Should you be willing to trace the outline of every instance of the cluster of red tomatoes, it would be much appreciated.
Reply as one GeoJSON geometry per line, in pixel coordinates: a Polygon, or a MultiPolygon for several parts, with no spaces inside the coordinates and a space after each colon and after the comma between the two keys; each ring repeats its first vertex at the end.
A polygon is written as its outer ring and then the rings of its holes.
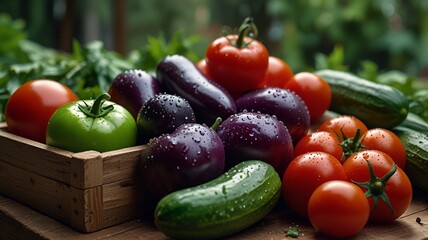
{"type": "Polygon", "coordinates": [[[302,72],[295,74],[287,63],[283,60],[277,57],[269,55],[268,51],[262,42],[257,41],[254,36],[250,37],[245,35],[258,31],[251,18],[247,18],[241,26],[239,34],[231,34],[217,39],[210,44],[207,48],[205,58],[199,61],[196,65],[206,76],[226,89],[232,96],[236,98],[247,92],[255,89],[268,87],[289,89],[298,95],[305,103],[308,109],[312,123],[320,118],[329,107],[331,102],[331,90],[326,81],[315,74],[308,72],[302,72]]]}
{"type": "Polygon", "coordinates": [[[298,214],[309,219],[312,224],[320,231],[328,235],[336,237],[348,237],[355,234],[363,228],[368,221],[385,223],[395,220],[406,211],[412,201],[412,187],[408,177],[403,170],[406,162],[406,151],[400,139],[391,131],[381,128],[368,129],[365,124],[355,117],[340,115],[324,121],[315,132],[310,133],[299,141],[295,147],[295,157],[290,163],[283,176],[282,183],[283,196],[288,206],[298,214]]]}

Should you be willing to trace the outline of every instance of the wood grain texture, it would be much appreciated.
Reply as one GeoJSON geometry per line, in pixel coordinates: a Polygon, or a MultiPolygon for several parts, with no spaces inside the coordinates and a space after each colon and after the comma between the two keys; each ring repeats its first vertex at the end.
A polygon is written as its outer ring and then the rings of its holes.
{"type": "MultiPolygon", "coordinates": [[[[157,231],[150,218],[143,218],[130,221],[92,233],[81,233],[74,230],[19,203],[0,195],[0,235],[0,239],[54,239],[77,240],[107,239],[112,240],[131,240],[136,239],[159,240],[168,240],[166,236],[157,231]]],[[[381,240],[400,239],[404,238],[409,239],[428,239],[428,200],[426,194],[417,193],[410,208],[397,220],[388,224],[378,224],[368,223],[366,227],[356,235],[349,239],[370,239],[381,240]],[[416,222],[417,217],[421,218],[422,224],[416,222]]],[[[277,240],[292,239],[286,237],[286,232],[288,228],[297,226],[301,229],[301,233],[298,239],[305,240],[320,239],[318,240],[330,239],[315,231],[307,221],[298,217],[288,210],[285,206],[279,205],[274,211],[265,218],[251,227],[239,233],[229,237],[228,239],[257,240],[262,239],[277,240]]]]}
{"type": "Polygon", "coordinates": [[[7,131],[4,123],[0,123],[0,135],[1,157],[1,161],[8,163],[22,169],[27,170],[36,174],[62,182],[66,184],[71,184],[71,174],[70,169],[72,154],[71,152],[50,147],[44,144],[14,135],[7,131]]]}
{"type": "Polygon", "coordinates": [[[0,124],[0,193],[10,198],[20,202],[67,225],[84,232],[91,232],[134,219],[147,209],[151,209],[152,207],[142,187],[142,183],[138,176],[138,164],[141,152],[146,146],[138,146],[101,153],[94,151],[87,151],[75,153],[55,148],[9,133],[4,122],[0,124]]]}

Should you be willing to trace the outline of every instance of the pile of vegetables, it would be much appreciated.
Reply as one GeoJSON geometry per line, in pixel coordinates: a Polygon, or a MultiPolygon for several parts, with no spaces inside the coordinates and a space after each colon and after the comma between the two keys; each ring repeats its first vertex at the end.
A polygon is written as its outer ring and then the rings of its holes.
{"type": "Polygon", "coordinates": [[[405,92],[398,87],[365,79],[343,70],[329,70],[294,73],[286,62],[269,54],[265,46],[256,39],[257,29],[252,18],[246,18],[237,33],[230,33],[213,41],[207,48],[204,59],[193,59],[182,52],[165,53],[156,63],[155,69],[144,70],[131,62],[107,51],[98,42],[82,49],[76,42],[74,57],[57,53],[30,63],[11,64],[3,70],[2,87],[4,95],[11,94],[5,106],[5,119],[10,132],[55,147],[72,151],[96,150],[102,152],[143,144],[148,145],[141,153],[141,178],[157,203],[153,218],[157,228],[169,237],[181,239],[217,239],[234,234],[261,220],[280,202],[299,215],[308,219],[319,232],[331,237],[349,237],[358,233],[369,221],[375,223],[389,223],[400,217],[410,205],[414,186],[428,192],[428,125],[425,120],[427,108],[419,90],[415,93],[405,92]]]}

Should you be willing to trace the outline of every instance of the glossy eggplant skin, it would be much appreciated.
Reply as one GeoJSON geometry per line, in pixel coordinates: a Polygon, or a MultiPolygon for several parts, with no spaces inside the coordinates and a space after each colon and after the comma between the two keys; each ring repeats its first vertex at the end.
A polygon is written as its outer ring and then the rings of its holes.
{"type": "Polygon", "coordinates": [[[171,133],[181,125],[187,123],[196,123],[194,112],[187,100],[179,96],[163,93],[161,93],[151,98],[144,103],[137,117],[137,125],[139,137],[139,143],[144,144],[148,142],[151,138],[160,136],[161,134],[171,133]]]}
{"type": "Polygon", "coordinates": [[[274,117],[266,114],[244,111],[231,116],[220,124],[217,130],[217,133],[222,141],[225,149],[226,159],[226,170],[241,162],[253,159],[260,160],[268,163],[274,167],[281,176],[292,159],[294,154],[294,150],[291,137],[285,125],[274,117]]]}
{"type": "Polygon", "coordinates": [[[148,189],[157,200],[170,193],[184,188],[191,187],[207,182],[218,177],[224,172],[225,160],[225,156],[224,147],[221,140],[215,131],[204,124],[191,123],[182,125],[170,134],[164,134],[157,138],[151,139],[147,146],[141,153],[141,173],[142,179],[148,189]]]}
{"type": "Polygon", "coordinates": [[[152,97],[160,93],[161,93],[161,88],[157,80],[154,76],[150,74],[145,71],[137,69],[132,69],[121,73],[113,80],[108,91],[111,97],[110,100],[124,107],[133,115],[135,120],[143,104],[152,97]]]}
{"type": "Polygon", "coordinates": [[[276,88],[264,88],[262,89],[254,90],[240,97],[236,101],[236,105],[239,112],[246,110],[253,112],[259,112],[275,116],[278,120],[282,121],[287,128],[290,134],[294,144],[295,144],[308,133],[310,126],[310,116],[307,108],[303,100],[293,92],[286,89],[276,88]]]}
{"type": "Polygon", "coordinates": [[[217,84],[209,80],[200,72],[192,61],[185,57],[180,55],[172,55],[164,58],[158,65],[156,71],[157,78],[162,88],[169,93],[178,95],[186,99],[190,104],[195,112],[197,122],[209,125],[215,122],[216,118],[219,117],[225,119],[236,112],[236,106],[233,98],[227,91],[217,84]]]}

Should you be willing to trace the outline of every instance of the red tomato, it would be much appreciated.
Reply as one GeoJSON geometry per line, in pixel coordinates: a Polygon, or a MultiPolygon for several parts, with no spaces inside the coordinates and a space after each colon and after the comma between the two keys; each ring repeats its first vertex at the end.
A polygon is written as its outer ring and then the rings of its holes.
{"type": "Polygon", "coordinates": [[[270,56],[268,62],[268,67],[267,69],[263,80],[259,85],[260,88],[270,87],[274,87],[283,88],[286,83],[293,77],[293,73],[291,68],[290,68],[288,64],[281,59],[273,56],[270,56]]]}
{"type": "Polygon", "coordinates": [[[342,160],[343,155],[343,151],[339,141],[336,135],[330,132],[323,131],[314,132],[309,134],[304,137],[296,144],[295,148],[294,157],[304,153],[318,151],[325,152],[330,154],[340,161],[342,160]]]}
{"type": "Polygon", "coordinates": [[[343,115],[342,115],[326,120],[318,127],[318,131],[327,131],[338,134],[340,137],[340,141],[343,141],[341,130],[341,128],[343,132],[347,138],[352,138],[355,136],[357,129],[360,129],[360,133],[363,134],[368,131],[367,127],[362,121],[357,118],[353,116],[343,115]]]}
{"type": "Polygon", "coordinates": [[[369,129],[363,136],[362,145],[370,149],[374,150],[378,150],[385,153],[389,155],[400,168],[405,169],[406,159],[406,151],[404,146],[400,139],[391,131],[386,129],[380,128],[373,129],[369,129]]]}
{"type": "Polygon", "coordinates": [[[310,113],[312,123],[316,122],[324,113],[330,107],[332,96],[331,88],[325,80],[319,76],[313,73],[306,72],[302,72],[295,75],[282,87],[293,91],[302,98],[304,102],[305,102],[310,113]]]}
{"type": "Polygon", "coordinates": [[[317,187],[323,183],[332,180],[347,180],[346,175],[340,162],[330,154],[322,152],[308,152],[310,153],[305,153],[298,156],[292,160],[284,173],[282,180],[282,191],[284,200],[293,211],[302,216],[307,217],[307,208],[310,196],[317,187]]]}
{"type": "Polygon", "coordinates": [[[313,193],[310,198],[308,205],[308,214],[311,224],[322,233],[332,237],[338,237],[343,238],[352,236],[359,232],[364,227],[368,220],[370,211],[369,204],[362,190],[355,184],[345,181],[329,181],[319,186],[313,193]]]}
{"type": "Polygon", "coordinates": [[[210,79],[210,77],[207,69],[206,60],[204,59],[202,59],[196,63],[196,67],[208,78],[210,79]]]}
{"type": "Polygon", "coordinates": [[[362,182],[368,182],[371,178],[368,162],[369,161],[372,167],[374,173],[377,179],[373,179],[369,189],[373,194],[374,196],[368,198],[371,210],[369,219],[375,222],[389,222],[394,220],[401,216],[406,211],[410,204],[412,199],[412,186],[410,180],[401,168],[397,167],[396,172],[388,179],[381,181],[381,179],[393,169],[393,159],[385,153],[375,150],[366,150],[355,153],[348,158],[343,165],[348,179],[349,181],[362,182]],[[374,206],[374,199],[380,198],[381,194],[386,194],[394,211],[392,211],[386,202],[382,199],[378,199],[376,209],[374,206]]]}
{"type": "Polygon", "coordinates": [[[241,31],[239,35],[229,35],[225,37],[221,37],[213,41],[208,47],[206,51],[206,62],[209,73],[213,81],[217,82],[233,95],[235,96],[256,88],[263,79],[268,66],[268,60],[269,54],[265,46],[257,40],[245,36],[245,33],[249,31],[254,27],[254,23],[251,18],[247,18],[241,26],[241,31]]]}
{"type": "Polygon", "coordinates": [[[264,45],[257,41],[249,38],[245,38],[245,41],[252,41],[250,44],[243,48],[239,48],[235,46],[231,45],[229,41],[236,41],[237,37],[236,35],[232,35],[220,38],[211,43],[206,52],[206,61],[208,69],[213,80],[222,86],[232,94],[236,95],[257,88],[257,87],[263,79],[268,65],[268,59],[269,55],[267,50],[264,45]]]}
{"type": "Polygon", "coordinates": [[[27,82],[18,88],[11,96],[6,106],[5,112],[5,116],[8,129],[11,133],[40,142],[45,143],[46,139],[46,130],[49,119],[56,109],[67,103],[78,100],[77,96],[66,86],[58,82],[51,80],[33,80],[27,82]]]}

